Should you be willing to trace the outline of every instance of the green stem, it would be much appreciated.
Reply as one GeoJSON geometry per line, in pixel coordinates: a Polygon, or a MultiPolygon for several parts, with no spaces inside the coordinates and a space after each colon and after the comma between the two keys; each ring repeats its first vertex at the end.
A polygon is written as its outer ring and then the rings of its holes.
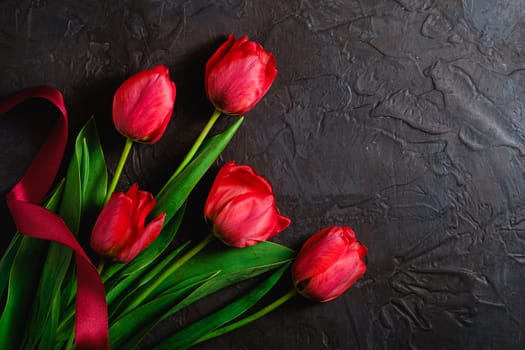
{"type": "Polygon", "coordinates": [[[218,119],[221,115],[221,112],[215,109],[211,116],[199,135],[181,163],[166,183],[166,184],[159,193],[161,193],[166,187],[188,164],[193,158],[196,153],[204,140],[218,119]]]}
{"type": "Polygon", "coordinates": [[[213,235],[209,234],[197,245],[187,252],[181,257],[172,265],[167,268],[162,274],[150,283],[146,285],[146,287],[126,308],[122,313],[123,315],[132,310],[141,304],[164,280],[170,276],[179,268],[185,263],[209,244],[213,240],[213,235]]]}
{"type": "Polygon", "coordinates": [[[133,145],[133,141],[131,139],[127,138],[120,158],[118,163],[113,177],[108,189],[105,199],[104,203],[106,204],[114,191],[117,185],[118,181],[120,177],[126,161],[129,155],[131,149],[133,145]]]}
{"type": "Polygon", "coordinates": [[[284,295],[270,304],[253,314],[249,316],[231,324],[217,329],[205,335],[192,344],[192,346],[205,341],[222,335],[228,333],[252,322],[264,316],[295,296],[297,293],[295,289],[292,289],[284,295]]]}

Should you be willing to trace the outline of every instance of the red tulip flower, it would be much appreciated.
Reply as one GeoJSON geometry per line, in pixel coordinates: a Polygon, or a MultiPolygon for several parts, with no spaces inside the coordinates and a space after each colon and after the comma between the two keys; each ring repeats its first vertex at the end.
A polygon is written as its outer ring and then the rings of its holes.
{"type": "Polygon", "coordinates": [[[265,51],[259,43],[250,41],[246,35],[236,40],[231,33],[226,42],[220,46],[207,63],[205,71],[205,87],[208,98],[217,110],[229,115],[243,115],[254,107],[263,96],[267,93],[277,74],[275,58],[270,52],[265,51]]]}
{"type": "Polygon", "coordinates": [[[114,95],[112,115],[113,113],[113,121],[117,130],[126,137],[134,141],[146,143],[155,143],[161,138],[169,122],[173,111],[176,94],[176,88],[174,83],[170,79],[168,68],[161,65],[159,65],[151,69],[142,71],[130,77],[119,88],[114,95]]]}
{"type": "Polygon", "coordinates": [[[156,204],[155,200],[149,192],[139,190],[136,183],[126,193],[120,192],[114,192],[111,197],[108,203],[101,212],[92,231],[90,244],[93,250],[99,254],[106,256],[117,262],[125,263],[130,261],[139,253],[151,244],[158,236],[162,228],[165,216],[165,212],[152,220],[149,224],[145,225],[146,218],[156,204]]]}
{"type": "Polygon", "coordinates": [[[334,226],[323,229],[308,239],[299,252],[292,268],[292,273],[295,287],[300,294],[310,299],[321,302],[329,301],[336,298],[357,281],[366,272],[366,266],[362,259],[367,253],[367,248],[356,240],[354,231],[348,227],[338,227],[334,226]]]}
{"type": "Polygon", "coordinates": [[[279,214],[271,185],[266,179],[256,173],[251,167],[244,165],[237,165],[233,162],[228,162],[220,170],[213,184],[205,204],[204,213],[206,220],[213,226],[213,234],[228,246],[240,248],[253,245],[259,242],[265,241],[277,234],[290,225],[290,219],[279,214]]]}

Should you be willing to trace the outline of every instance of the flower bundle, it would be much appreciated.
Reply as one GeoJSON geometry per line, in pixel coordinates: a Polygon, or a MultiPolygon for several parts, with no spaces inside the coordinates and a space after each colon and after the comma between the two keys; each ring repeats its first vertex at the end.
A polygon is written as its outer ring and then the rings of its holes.
{"type": "Polygon", "coordinates": [[[82,349],[135,348],[156,324],[206,296],[236,283],[264,274],[266,279],[238,299],[158,342],[157,349],[183,349],[236,329],[263,316],[297,294],[319,302],[329,301],[339,296],[364,274],[366,268],[363,259],[367,251],[349,227],[331,227],[323,229],[307,240],[298,254],[287,247],[266,241],[286,229],[292,221],[278,210],[271,183],[249,166],[228,162],[218,172],[205,203],[203,216],[211,231],[200,243],[186,242],[174,247],[172,243],[184,216],[186,202],[191,192],[228,144],[243,122],[243,116],[255,106],[270,88],[277,74],[275,58],[259,44],[244,37],[236,39],[231,34],[205,65],[205,91],[215,110],[188,153],[158,194],[154,195],[134,184],[125,192],[114,191],[134,142],[153,144],[161,138],[171,118],[176,97],[176,87],[166,67],[160,65],[133,75],[121,85],[114,95],[112,114],[115,127],[125,138],[124,148],[110,183],[101,145],[94,121],[90,120],[79,133],[65,177],[49,192],[60,165],[67,138],[67,113],[61,93],[50,87],[28,89],[0,103],[0,115],[29,99],[45,99],[56,107],[60,116],[53,130],[24,176],[7,196],[8,205],[18,230],[0,261],[0,349],[82,349]],[[290,266],[295,289],[255,311],[254,307],[277,283],[290,266]],[[233,122],[221,133],[208,137],[215,123],[222,115],[233,116],[233,122]]]}

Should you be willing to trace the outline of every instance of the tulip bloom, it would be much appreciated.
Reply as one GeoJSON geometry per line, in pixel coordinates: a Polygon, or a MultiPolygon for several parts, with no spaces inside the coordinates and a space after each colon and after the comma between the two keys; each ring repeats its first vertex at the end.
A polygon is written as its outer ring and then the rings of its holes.
{"type": "Polygon", "coordinates": [[[212,226],[213,234],[228,246],[240,248],[253,245],[271,238],[289,226],[290,219],[279,214],[275,201],[271,184],[247,165],[237,165],[233,162],[228,162],[220,170],[213,184],[205,204],[204,213],[206,219],[212,226]]]}
{"type": "Polygon", "coordinates": [[[348,227],[338,227],[334,226],[323,229],[308,239],[304,244],[297,256],[292,268],[293,281],[298,293],[310,299],[321,302],[329,301],[336,298],[357,281],[366,272],[366,266],[362,259],[367,253],[367,248],[356,240],[354,231],[348,227]]]}
{"type": "Polygon", "coordinates": [[[145,226],[145,221],[147,216],[151,211],[156,203],[151,193],[144,191],[140,191],[135,183],[126,193],[120,192],[114,192],[111,197],[108,203],[101,212],[92,231],[90,243],[93,250],[101,255],[107,256],[114,261],[125,263],[130,261],[139,253],[153,242],[157,237],[161,231],[165,216],[165,212],[145,226]]]}
{"type": "Polygon", "coordinates": [[[265,51],[260,44],[249,40],[246,35],[236,40],[231,33],[226,42],[222,44],[208,61],[205,70],[205,87],[207,96],[216,109],[228,115],[243,115],[254,107],[261,98],[267,93],[277,74],[275,58],[270,52],[265,51]]]}
{"type": "Polygon", "coordinates": [[[173,111],[176,94],[176,88],[174,83],[170,80],[168,68],[161,65],[159,65],[151,69],[142,71],[132,76],[123,83],[116,92],[114,96],[112,112],[113,117],[113,121],[117,130],[126,137],[134,141],[146,143],[155,143],[161,138],[169,122],[173,111]]]}

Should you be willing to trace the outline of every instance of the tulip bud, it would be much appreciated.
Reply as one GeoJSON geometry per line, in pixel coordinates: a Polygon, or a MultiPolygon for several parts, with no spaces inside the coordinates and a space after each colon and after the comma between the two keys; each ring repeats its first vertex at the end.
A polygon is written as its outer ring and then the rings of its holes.
{"type": "Polygon", "coordinates": [[[113,115],[113,121],[117,130],[126,137],[134,141],[146,143],[155,143],[161,138],[169,122],[173,111],[176,93],[176,88],[174,83],[170,80],[168,68],[159,65],[151,69],[142,71],[130,77],[119,87],[114,96],[112,113],[113,115]]]}
{"type": "Polygon", "coordinates": [[[357,281],[366,272],[366,266],[362,259],[367,253],[367,248],[356,240],[354,231],[348,227],[338,227],[334,226],[323,229],[308,239],[300,250],[292,267],[292,274],[295,287],[300,294],[310,299],[321,302],[329,301],[336,298],[357,281]]]}
{"type": "Polygon", "coordinates": [[[233,115],[243,115],[253,108],[263,96],[267,93],[277,74],[275,58],[270,52],[265,51],[260,44],[249,40],[246,35],[236,40],[231,33],[227,41],[223,43],[207,62],[205,72],[205,87],[207,96],[216,109],[226,114],[233,115]]]}
{"type": "Polygon", "coordinates": [[[93,250],[99,254],[111,258],[113,261],[125,263],[130,261],[139,253],[150,245],[157,237],[161,231],[166,213],[161,214],[145,226],[145,221],[147,216],[151,211],[156,203],[151,193],[144,191],[140,191],[135,183],[126,193],[120,192],[114,192],[111,197],[108,203],[101,212],[92,231],[90,243],[93,250]]]}
{"type": "Polygon", "coordinates": [[[240,248],[253,245],[259,242],[265,241],[277,234],[290,225],[290,219],[279,214],[275,201],[271,184],[247,165],[237,165],[233,162],[228,162],[220,170],[213,184],[205,204],[204,213],[206,219],[212,226],[213,234],[228,246],[240,248]]]}

